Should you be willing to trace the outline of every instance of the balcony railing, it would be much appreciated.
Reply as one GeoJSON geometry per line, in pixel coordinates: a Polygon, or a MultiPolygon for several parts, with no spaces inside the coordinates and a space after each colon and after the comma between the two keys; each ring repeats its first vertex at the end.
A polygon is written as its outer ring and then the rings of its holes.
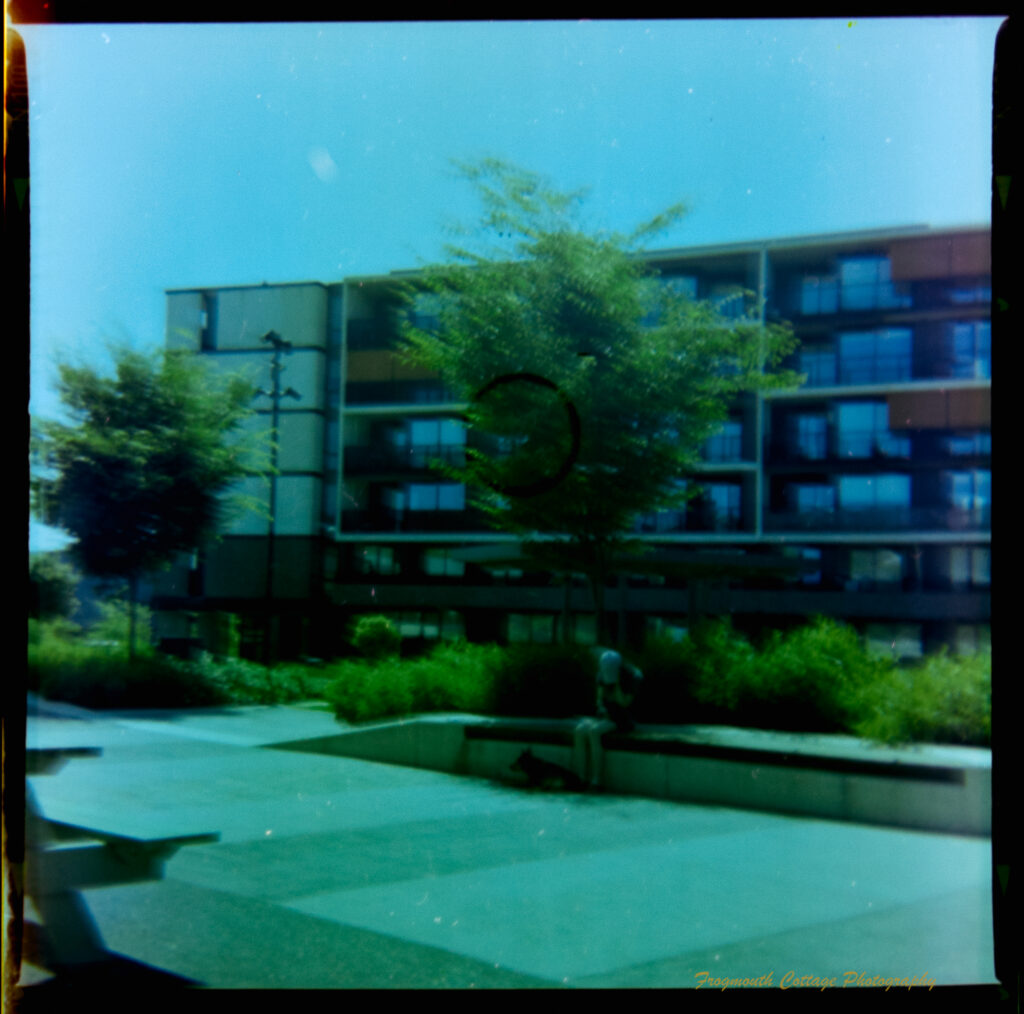
{"type": "Polygon", "coordinates": [[[389,533],[450,533],[473,532],[489,530],[484,519],[478,512],[470,510],[392,511],[382,510],[346,511],[342,512],[342,533],[360,532],[384,534],[389,533]]]}
{"type": "Polygon", "coordinates": [[[919,531],[985,531],[991,529],[991,507],[968,509],[948,507],[923,508],[913,507],[871,508],[769,513],[764,518],[765,532],[811,531],[816,532],[919,531]]]}
{"type": "Polygon", "coordinates": [[[465,465],[465,447],[461,445],[442,445],[401,447],[375,445],[377,446],[350,446],[345,448],[345,472],[351,475],[364,475],[379,472],[420,472],[429,470],[435,461],[460,467],[465,465]]]}
{"type": "Polygon", "coordinates": [[[347,384],[345,390],[345,398],[348,405],[439,404],[452,404],[457,402],[457,396],[437,380],[409,380],[407,381],[352,381],[347,384]]]}

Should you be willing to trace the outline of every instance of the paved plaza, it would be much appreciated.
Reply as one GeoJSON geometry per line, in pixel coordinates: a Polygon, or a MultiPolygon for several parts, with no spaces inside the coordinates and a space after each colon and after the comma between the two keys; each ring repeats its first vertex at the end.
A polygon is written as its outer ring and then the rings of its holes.
{"type": "Polygon", "coordinates": [[[111,951],[216,988],[385,988],[713,987],[715,980],[763,980],[781,986],[788,973],[849,984],[878,977],[944,984],[993,983],[990,841],[635,797],[537,792],[470,777],[272,748],[276,744],[340,732],[332,714],[313,707],[251,707],[168,713],[99,715],[44,705],[29,710],[28,747],[101,747],[102,756],[71,760],[59,773],[30,780],[43,813],[67,822],[174,836],[218,831],[218,843],[188,846],[168,862],[163,881],[85,891],[83,895],[111,951]]]}

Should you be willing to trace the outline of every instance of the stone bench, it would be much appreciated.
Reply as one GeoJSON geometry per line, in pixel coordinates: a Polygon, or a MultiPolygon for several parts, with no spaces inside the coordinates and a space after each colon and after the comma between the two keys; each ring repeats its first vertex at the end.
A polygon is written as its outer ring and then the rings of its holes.
{"type": "MultiPolygon", "coordinates": [[[[130,832],[112,826],[84,826],[43,815],[30,788],[26,789],[26,846],[25,897],[31,900],[41,923],[26,920],[23,955],[24,962],[59,973],[92,968],[112,959],[79,891],[90,888],[114,886],[163,879],[165,862],[184,845],[213,843],[220,839],[217,833],[179,835],[149,834],[134,827],[130,832]]],[[[100,756],[101,750],[93,748],[31,749],[26,751],[27,774],[55,774],[69,759],[100,756]]]]}

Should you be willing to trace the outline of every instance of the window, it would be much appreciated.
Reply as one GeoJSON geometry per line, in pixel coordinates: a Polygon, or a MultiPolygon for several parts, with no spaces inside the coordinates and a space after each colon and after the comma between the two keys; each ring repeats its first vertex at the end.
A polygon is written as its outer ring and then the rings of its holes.
{"type": "Polygon", "coordinates": [[[973,587],[983,588],[991,586],[991,550],[987,547],[960,547],[950,547],[949,554],[949,580],[953,588],[964,588],[973,587]]]}
{"type": "Polygon", "coordinates": [[[452,483],[420,484],[415,483],[407,485],[408,497],[408,510],[413,511],[461,511],[465,509],[465,485],[452,483]]]}
{"type": "Polygon", "coordinates": [[[901,554],[887,549],[867,549],[865,550],[851,550],[850,555],[850,580],[847,590],[871,590],[881,587],[895,587],[900,585],[903,579],[904,561],[901,554]]]}
{"type": "Polygon", "coordinates": [[[909,508],[910,504],[910,475],[882,474],[863,476],[840,476],[839,481],[839,505],[844,510],[883,509],[909,508]]]}
{"type": "Polygon", "coordinates": [[[401,566],[393,547],[386,546],[369,545],[356,548],[354,560],[355,568],[358,573],[369,575],[395,575],[401,573],[401,566]]]}
{"type": "Polygon", "coordinates": [[[807,386],[825,386],[834,385],[837,380],[837,359],[835,350],[831,347],[810,347],[799,352],[798,363],[798,371],[807,375],[807,386]]]}
{"type": "Polygon", "coordinates": [[[747,317],[747,299],[745,291],[738,285],[734,284],[715,285],[710,292],[710,300],[717,314],[721,317],[731,320],[738,320],[747,317]]]}
{"type": "Polygon", "coordinates": [[[954,652],[958,655],[972,655],[978,653],[991,651],[991,627],[987,624],[961,624],[955,626],[954,641],[954,652]]]}
{"type": "Polygon", "coordinates": [[[800,550],[801,557],[806,561],[816,562],[819,569],[806,571],[802,573],[800,579],[802,584],[809,585],[819,585],[822,580],[822,572],[821,568],[822,552],[820,548],[804,548],[800,550]]]}
{"type": "Polygon", "coordinates": [[[973,283],[965,282],[949,289],[947,294],[949,301],[955,305],[964,305],[991,302],[991,283],[979,282],[973,283]]]}
{"type": "Polygon", "coordinates": [[[458,464],[462,463],[466,437],[465,425],[457,420],[449,419],[416,419],[409,422],[408,435],[411,463],[418,467],[424,467],[434,459],[440,459],[458,464]]]}
{"type": "Polygon", "coordinates": [[[710,523],[715,530],[732,530],[739,527],[741,518],[741,488],[739,484],[730,483],[728,484],[708,484],[705,493],[706,502],[710,505],[711,516],[710,523]]]}
{"type": "Polygon", "coordinates": [[[799,281],[798,304],[800,314],[813,315],[835,313],[838,308],[839,285],[836,276],[807,276],[799,281]]]}
{"type": "Polygon", "coordinates": [[[509,643],[554,643],[554,614],[521,614],[509,613],[507,619],[507,639],[509,643]]]}
{"type": "Polygon", "coordinates": [[[790,509],[800,514],[831,513],[835,508],[835,490],[833,486],[824,484],[792,484],[787,487],[790,509]]]}
{"type": "Polygon", "coordinates": [[[991,470],[978,470],[952,471],[942,473],[946,502],[957,509],[966,510],[982,510],[991,506],[991,470]]]}
{"type": "Polygon", "coordinates": [[[839,383],[844,384],[867,384],[910,380],[912,376],[912,331],[908,328],[892,328],[863,332],[848,332],[839,334],[839,383]]]}
{"type": "Polygon", "coordinates": [[[905,658],[918,658],[922,656],[922,633],[920,625],[910,624],[867,624],[865,640],[868,650],[874,653],[896,659],[905,658]]]}
{"type": "Polygon", "coordinates": [[[968,433],[955,433],[945,439],[945,448],[951,456],[967,456],[992,454],[991,433],[985,432],[968,433]]]}
{"type": "Polygon", "coordinates": [[[910,457],[910,438],[906,436],[896,436],[889,431],[888,403],[884,402],[850,402],[837,405],[838,439],[838,454],[845,458],[869,458],[876,454],[886,457],[910,457]]]}
{"type": "Polygon", "coordinates": [[[808,460],[823,460],[827,455],[827,420],[825,414],[807,413],[790,417],[790,448],[793,453],[808,460]]]}
{"type": "Polygon", "coordinates": [[[958,379],[991,379],[991,325],[987,320],[967,323],[955,323],[948,326],[947,339],[951,361],[951,376],[958,379]]]}
{"type": "Polygon", "coordinates": [[[429,293],[419,293],[414,297],[412,307],[409,314],[410,323],[416,328],[426,331],[436,331],[440,325],[441,300],[439,294],[427,292],[429,293]]]}
{"type": "Polygon", "coordinates": [[[445,549],[427,549],[422,556],[422,569],[425,574],[433,576],[464,576],[465,570],[465,562],[453,557],[450,551],[445,549]]]}
{"type": "Polygon", "coordinates": [[[839,264],[840,302],[843,310],[861,310],[885,308],[903,308],[912,305],[906,287],[896,287],[891,280],[891,265],[888,257],[868,255],[841,259],[839,264]]]}
{"type": "Polygon", "coordinates": [[[726,422],[718,433],[709,438],[705,446],[705,460],[712,462],[727,462],[740,460],[742,455],[742,422],[730,420],[726,422]]]}

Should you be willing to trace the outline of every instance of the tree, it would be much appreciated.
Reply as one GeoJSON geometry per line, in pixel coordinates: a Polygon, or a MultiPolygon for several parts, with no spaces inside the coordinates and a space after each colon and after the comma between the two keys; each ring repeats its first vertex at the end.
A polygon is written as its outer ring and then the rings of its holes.
{"type": "Polygon", "coordinates": [[[127,581],[130,607],[129,653],[134,657],[138,584],[142,576],[166,565],[181,552],[192,552],[215,533],[230,503],[221,497],[233,482],[254,470],[257,447],[252,438],[242,439],[238,427],[251,412],[252,387],[240,376],[215,376],[199,358],[178,350],[166,350],[153,357],[122,348],[115,351],[115,376],[106,378],[90,367],[59,366],[59,393],[74,425],[53,421],[39,421],[33,435],[33,451],[47,471],[32,478],[33,507],[45,522],[64,528],[78,538],[70,551],[85,573],[127,581]]]}
{"type": "Polygon", "coordinates": [[[29,614],[31,618],[45,621],[60,618],[69,620],[79,607],[76,591],[80,578],[74,568],[54,553],[32,553],[29,559],[29,614]]]}
{"type": "Polygon", "coordinates": [[[497,528],[520,535],[528,552],[554,568],[579,571],[589,578],[603,637],[603,592],[615,555],[641,547],[630,535],[638,514],[682,504],[695,490],[682,488],[680,478],[699,464],[701,447],[727,418],[729,405],[740,392],[795,384],[796,375],[776,369],[795,344],[788,328],[751,321],[726,321],[711,303],[691,301],[664,282],[638,255],[639,245],[681,218],[685,209],[676,205],[627,236],[589,231],[579,222],[580,195],[557,192],[535,174],[494,159],[460,167],[481,196],[484,210],[478,233],[497,242],[481,250],[449,245],[452,263],[425,269],[418,290],[433,295],[436,327],[419,327],[414,313],[403,327],[403,354],[409,361],[436,371],[457,397],[469,404],[466,417],[474,437],[464,468],[446,466],[446,475],[469,484],[475,501],[497,528]]]}

